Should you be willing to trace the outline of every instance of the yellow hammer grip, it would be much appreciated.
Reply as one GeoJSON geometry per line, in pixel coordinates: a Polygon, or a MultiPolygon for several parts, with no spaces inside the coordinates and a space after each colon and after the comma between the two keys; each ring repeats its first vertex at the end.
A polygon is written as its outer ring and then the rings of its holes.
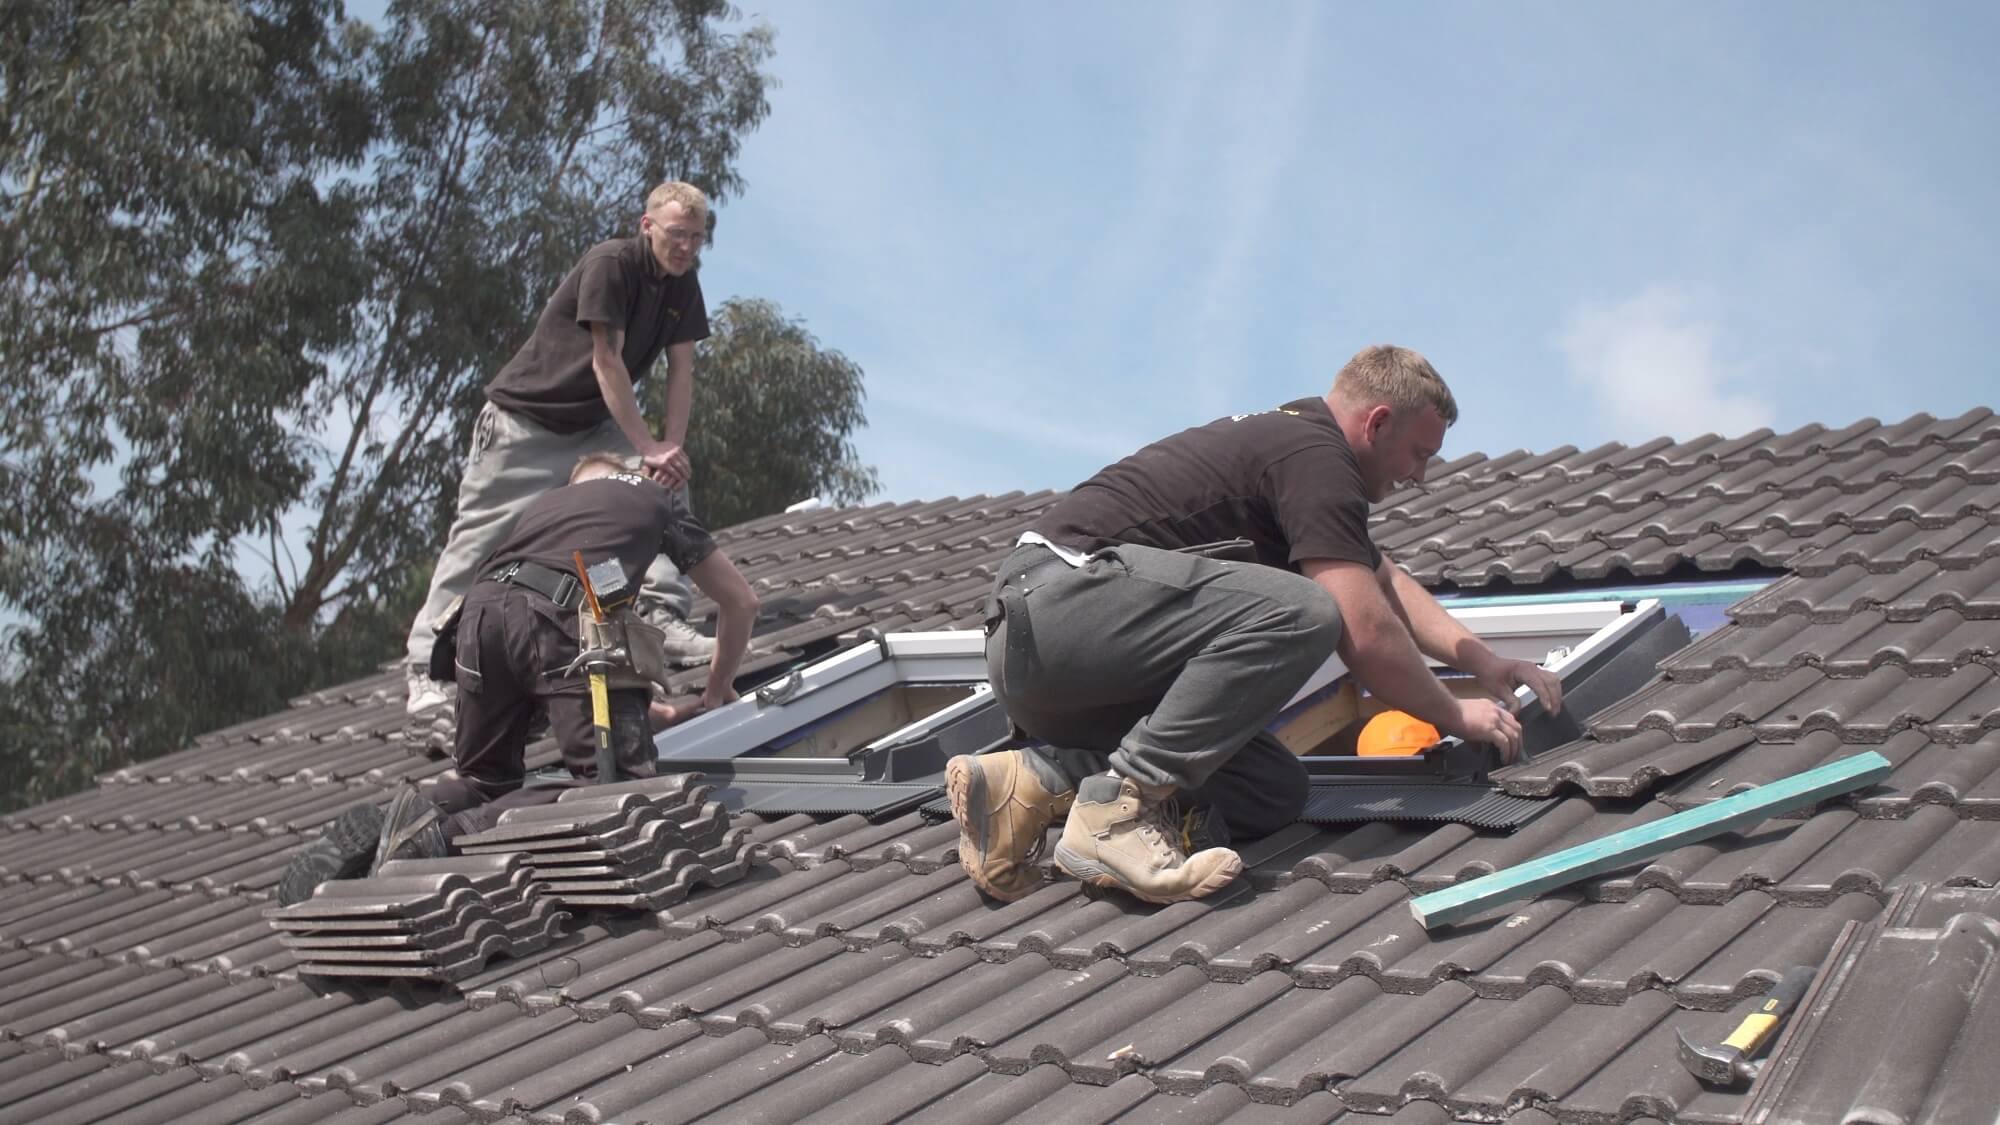
{"type": "Polygon", "coordinates": [[[601,674],[591,674],[589,680],[594,725],[600,728],[610,728],[611,722],[606,677],[601,674]]]}
{"type": "Polygon", "coordinates": [[[1724,1046],[1735,1048],[1747,1054],[1752,1052],[1776,1023],[1778,1019],[1777,1015],[1758,1012],[1747,1016],[1733,1033],[1724,1042],[1724,1046]]]}

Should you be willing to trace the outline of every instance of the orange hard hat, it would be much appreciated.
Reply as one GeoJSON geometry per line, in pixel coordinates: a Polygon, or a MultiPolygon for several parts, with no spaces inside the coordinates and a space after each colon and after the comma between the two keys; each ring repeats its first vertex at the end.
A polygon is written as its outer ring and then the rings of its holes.
{"type": "Polygon", "coordinates": [[[1441,735],[1436,727],[1402,711],[1389,710],[1376,715],[1366,723],[1357,738],[1357,754],[1363,756],[1409,756],[1418,754],[1441,741],[1441,735]]]}

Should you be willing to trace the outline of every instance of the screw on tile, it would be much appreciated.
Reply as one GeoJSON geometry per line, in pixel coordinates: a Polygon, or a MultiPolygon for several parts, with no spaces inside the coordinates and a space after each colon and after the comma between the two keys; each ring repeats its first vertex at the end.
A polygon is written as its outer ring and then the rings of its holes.
{"type": "Polygon", "coordinates": [[[573,958],[567,955],[562,955],[538,966],[538,971],[545,989],[553,991],[559,999],[568,999],[567,986],[580,976],[580,964],[573,958]],[[551,972],[553,966],[565,966],[568,972],[551,972]]]}

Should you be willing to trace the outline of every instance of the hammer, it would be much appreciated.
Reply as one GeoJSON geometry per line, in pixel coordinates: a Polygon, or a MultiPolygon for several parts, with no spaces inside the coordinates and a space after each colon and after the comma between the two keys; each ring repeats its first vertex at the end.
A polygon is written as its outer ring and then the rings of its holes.
{"type": "Polygon", "coordinates": [[[1752,1082],[1763,1067],[1763,1061],[1753,1062],[1749,1059],[1768,1043],[1796,1006],[1813,981],[1816,971],[1813,966],[1798,966],[1788,971],[1773,990],[1757,1001],[1755,1008],[1745,1016],[1729,1036],[1716,1045],[1698,1045],[1677,1028],[1678,1057],[1687,1070],[1703,1082],[1715,1086],[1729,1087],[1752,1082]]]}

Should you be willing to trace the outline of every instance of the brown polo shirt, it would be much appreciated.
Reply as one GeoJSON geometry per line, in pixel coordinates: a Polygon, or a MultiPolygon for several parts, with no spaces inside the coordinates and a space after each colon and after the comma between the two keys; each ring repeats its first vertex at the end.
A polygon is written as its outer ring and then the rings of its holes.
{"type": "Polygon", "coordinates": [[[695,269],[675,278],[660,269],[641,235],[603,242],[592,248],[564,279],[539,316],[534,332],[486,389],[488,400],[501,408],[525,416],[552,431],[570,433],[591,428],[610,416],[592,366],[592,323],[625,331],[622,358],[636,387],[668,345],[701,340],[710,334],[704,300],[695,269]]]}
{"type": "Polygon", "coordinates": [[[1308,397],[1265,412],[1229,417],[1167,437],[1110,466],[1078,486],[1040,517],[1032,529],[1053,543],[1088,553],[1123,542],[1171,550],[1237,538],[1250,539],[1261,563],[1295,571],[1302,560],[1317,557],[1378,567],[1382,557],[1367,533],[1368,504],[1357,459],[1323,399],[1308,397]]]}

